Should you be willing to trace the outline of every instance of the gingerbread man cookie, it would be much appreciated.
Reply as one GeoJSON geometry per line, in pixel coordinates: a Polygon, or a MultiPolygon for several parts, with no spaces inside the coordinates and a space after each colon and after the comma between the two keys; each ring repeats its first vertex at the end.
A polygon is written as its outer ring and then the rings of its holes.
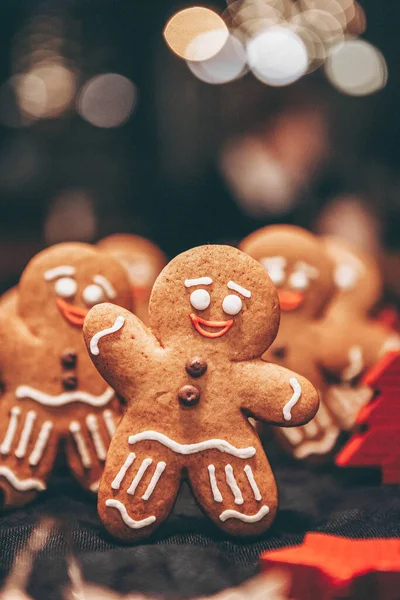
{"type": "Polygon", "coordinates": [[[304,427],[276,432],[279,438],[296,458],[305,458],[311,455],[324,455],[332,450],[340,432],[340,427],[332,410],[327,404],[329,384],[327,373],[339,380],[345,365],[337,361],[336,353],[327,345],[325,340],[328,327],[324,326],[324,315],[335,293],[334,275],[334,265],[325,251],[321,240],[312,234],[298,227],[277,225],[263,228],[255,232],[242,241],[240,248],[254,258],[258,260],[270,276],[277,288],[281,310],[281,319],[279,332],[275,341],[263,356],[264,360],[274,362],[296,371],[307,377],[320,392],[321,403],[317,416],[304,427]]]}
{"type": "Polygon", "coordinates": [[[279,322],[279,305],[276,291],[270,279],[258,263],[235,248],[211,245],[195,248],[180,255],[167,265],[157,279],[152,292],[149,311],[151,329],[147,329],[136,316],[115,306],[104,304],[93,308],[85,319],[84,336],[91,358],[107,382],[126,399],[128,406],[110,446],[99,492],[98,505],[100,517],[109,531],[120,539],[137,540],[150,534],[166,519],[174,504],[182,478],[187,478],[199,505],[220,528],[232,534],[241,536],[260,534],[272,524],[277,507],[277,492],[274,478],[256,431],[248,422],[249,416],[280,426],[292,426],[304,423],[314,416],[318,406],[318,393],[306,379],[281,367],[263,362],[260,357],[275,338],[279,322]]]}
{"type": "Polygon", "coordinates": [[[119,260],[126,270],[132,289],[134,312],[145,324],[148,324],[148,308],[151,291],[156,278],[167,263],[166,257],[162,251],[152,242],[140,236],[131,234],[113,234],[99,241],[98,246],[103,250],[119,260]]]}
{"type": "Polygon", "coordinates": [[[72,243],[54,246],[36,255],[24,270],[17,290],[0,311],[0,380],[4,388],[0,404],[0,486],[4,506],[11,507],[25,504],[46,488],[60,442],[64,441],[67,460],[72,472],[84,487],[95,491],[103,468],[108,444],[120,417],[121,409],[114,392],[99,375],[87,355],[82,335],[83,321],[90,307],[106,300],[114,302],[127,308],[131,306],[130,287],[123,269],[114,259],[86,244],[72,243]]]}

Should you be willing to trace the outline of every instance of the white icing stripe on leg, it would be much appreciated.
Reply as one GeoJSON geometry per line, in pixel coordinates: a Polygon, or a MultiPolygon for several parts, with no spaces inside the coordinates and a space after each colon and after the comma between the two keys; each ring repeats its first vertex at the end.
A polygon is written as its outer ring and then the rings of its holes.
{"type": "Polygon", "coordinates": [[[35,478],[19,479],[15,473],[12,470],[5,466],[0,466],[0,476],[5,477],[14,488],[18,491],[26,491],[34,489],[39,491],[43,491],[46,489],[46,485],[40,480],[35,478]]]}
{"type": "Polygon", "coordinates": [[[144,459],[136,475],[127,491],[128,494],[133,495],[135,494],[136,489],[142,478],[144,474],[147,469],[152,463],[153,462],[151,458],[148,458],[144,459]]]}
{"type": "Polygon", "coordinates": [[[313,420],[303,426],[303,430],[305,434],[305,437],[309,439],[313,439],[318,435],[319,429],[317,424],[314,419],[313,420]]]}
{"type": "Polygon", "coordinates": [[[112,489],[116,490],[120,489],[120,486],[125,476],[127,471],[129,468],[133,463],[136,457],[135,453],[131,452],[126,459],[120,470],[117,475],[113,481],[111,485],[112,489]]]}
{"type": "Polygon", "coordinates": [[[103,413],[103,418],[109,435],[110,439],[112,438],[116,430],[116,427],[113,414],[111,410],[105,410],[103,413]]]}
{"type": "Polygon", "coordinates": [[[233,469],[231,465],[225,465],[226,480],[234,496],[234,500],[235,504],[241,505],[244,501],[240,490],[238,486],[235,478],[233,473],[233,469]]]}
{"type": "Polygon", "coordinates": [[[106,457],[106,449],[103,442],[99,429],[98,421],[96,415],[91,414],[86,417],[86,423],[92,438],[96,453],[100,461],[105,461],[106,457]]]}
{"type": "Polygon", "coordinates": [[[105,503],[107,507],[111,507],[117,509],[120,513],[123,521],[126,525],[132,529],[139,529],[150,525],[156,521],[156,516],[151,516],[146,518],[139,521],[132,519],[128,514],[126,508],[122,503],[117,500],[113,499],[108,499],[105,503]]]}
{"type": "Polygon", "coordinates": [[[146,440],[153,440],[159,442],[173,451],[179,454],[186,455],[194,454],[209,449],[215,449],[232,455],[239,458],[245,459],[253,457],[256,453],[255,447],[239,448],[235,447],[225,440],[219,439],[212,439],[201,442],[190,444],[181,444],[173,440],[167,436],[155,431],[149,430],[133,435],[129,436],[129,444],[134,444],[146,440]]]}
{"type": "Polygon", "coordinates": [[[292,417],[291,412],[292,408],[296,405],[299,400],[301,396],[302,390],[300,385],[297,379],[293,377],[289,381],[290,384],[293,390],[293,394],[292,397],[283,408],[283,416],[286,421],[290,421],[292,417]]]}
{"type": "Polygon", "coordinates": [[[252,515],[248,515],[240,513],[234,510],[225,510],[219,517],[222,522],[232,518],[237,519],[246,523],[255,523],[261,520],[265,516],[269,513],[269,507],[265,505],[260,508],[260,509],[256,514],[252,515]]]}
{"type": "Polygon", "coordinates": [[[219,502],[219,503],[223,501],[223,499],[220,491],[217,484],[215,474],[215,466],[211,464],[208,467],[211,488],[213,495],[214,501],[219,502]]]}
{"type": "Polygon", "coordinates": [[[17,429],[18,423],[18,419],[21,412],[20,408],[15,406],[11,410],[9,423],[6,434],[2,443],[0,449],[1,454],[5,455],[9,453],[17,429]]]}
{"type": "Polygon", "coordinates": [[[349,363],[347,367],[343,370],[342,375],[342,381],[350,381],[359,375],[362,371],[364,366],[362,350],[360,346],[354,346],[349,349],[348,355],[349,359],[349,363]]]}
{"type": "Polygon", "coordinates": [[[81,428],[79,422],[74,421],[70,423],[69,429],[75,441],[77,448],[79,454],[84,468],[88,468],[91,467],[92,463],[88,450],[81,432],[81,428]]]}
{"type": "Polygon", "coordinates": [[[43,423],[34,448],[30,455],[29,460],[29,464],[32,466],[37,466],[40,461],[42,457],[48,441],[53,425],[52,421],[47,421],[43,423]]]}
{"type": "Polygon", "coordinates": [[[23,428],[18,446],[15,452],[15,456],[18,458],[21,458],[25,456],[27,448],[29,442],[33,427],[37,414],[35,411],[32,410],[27,413],[25,420],[24,426],[23,428]]]}
{"type": "Polygon", "coordinates": [[[166,467],[166,462],[162,461],[158,463],[154,474],[144,495],[142,496],[142,500],[148,500],[152,494],[160,478],[166,467]]]}
{"type": "Polygon", "coordinates": [[[244,468],[244,471],[246,475],[253,492],[255,500],[257,501],[261,501],[262,497],[254,477],[251,467],[247,464],[244,468]]]}
{"type": "Polygon", "coordinates": [[[100,331],[93,336],[90,342],[90,350],[93,355],[97,356],[100,352],[98,345],[99,340],[103,337],[109,335],[118,331],[122,328],[125,322],[125,318],[122,315],[117,317],[112,327],[100,331]]]}

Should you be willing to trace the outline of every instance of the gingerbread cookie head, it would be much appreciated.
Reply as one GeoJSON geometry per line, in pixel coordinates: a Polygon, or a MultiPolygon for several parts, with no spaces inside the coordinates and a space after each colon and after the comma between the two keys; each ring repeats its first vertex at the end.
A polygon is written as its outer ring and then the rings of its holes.
{"type": "Polygon", "coordinates": [[[231,247],[221,245],[198,247],[180,255],[169,263],[157,279],[152,292],[149,309],[150,325],[153,332],[163,345],[185,340],[192,345],[205,350],[217,351],[236,359],[249,359],[259,356],[272,342],[276,335],[279,324],[279,307],[278,298],[274,286],[263,270],[262,266],[245,254],[231,247]]]}
{"type": "Polygon", "coordinates": [[[379,300],[382,292],[382,283],[379,268],[374,258],[359,250],[345,240],[334,236],[324,236],[322,240],[324,247],[334,264],[334,281],[338,291],[334,301],[335,307],[350,310],[360,315],[368,313],[379,300]]]}
{"type": "Polygon", "coordinates": [[[113,234],[99,241],[97,245],[103,250],[118,260],[126,270],[131,286],[135,312],[142,321],[147,322],[148,303],[152,287],[157,277],[167,262],[166,257],[162,251],[152,242],[140,236],[131,234],[113,234]]]}
{"type": "Polygon", "coordinates": [[[124,270],[115,260],[90,245],[78,243],[63,243],[44,250],[34,257],[23,272],[18,288],[18,312],[34,334],[44,329],[49,331],[81,330],[86,315],[91,307],[97,304],[108,301],[127,307],[132,306],[124,270]]]}
{"type": "Polygon", "coordinates": [[[287,313],[306,318],[318,318],[334,293],[333,272],[333,263],[324,251],[323,246],[319,239],[309,232],[298,227],[285,225],[275,225],[263,228],[255,232],[243,240],[240,245],[240,249],[259,261],[271,278],[277,288],[282,314],[287,313]]]}

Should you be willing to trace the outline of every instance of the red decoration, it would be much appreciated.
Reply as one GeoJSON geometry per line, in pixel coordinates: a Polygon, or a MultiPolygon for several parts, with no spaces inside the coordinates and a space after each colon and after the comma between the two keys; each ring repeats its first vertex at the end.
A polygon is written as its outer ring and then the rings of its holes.
{"type": "Polygon", "coordinates": [[[378,322],[379,322],[390,331],[395,331],[400,332],[400,316],[399,312],[397,308],[393,306],[386,306],[378,313],[377,318],[378,322]]]}
{"type": "Polygon", "coordinates": [[[265,571],[278,567],[284,568],[290,571],[292,582],[289,597],[298,600],[328,600],[348,598],[354,600],[364,600],[371,598],[382,600],[398,600],[400,587],[400,539],[380,539],[354,540],[336,536],[317,533],[308,533],[305,538],[302,545],[266,552],[261,557],[261,566],[265,571]]]}
{"type": "Polygon", "coordinates": [[[368,372],[363,382],[376,391],[376,398],[363,408],[357,417],[356,426],[365,430],[354,435],[338,455],[335,462],[339,466],[359,467],[372,466],[381,468],[383,483],[400,483],[400,352],[390,352],[372,369],[368,372]]]}

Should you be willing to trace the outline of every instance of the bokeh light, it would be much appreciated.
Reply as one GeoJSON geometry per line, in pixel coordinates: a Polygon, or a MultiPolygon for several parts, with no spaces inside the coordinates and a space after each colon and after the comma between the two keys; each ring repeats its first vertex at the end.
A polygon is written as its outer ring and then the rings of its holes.
{"type": "Polygon", "coordinates": [[[308,56],[306,46],[300,37],[292,30],[286,27],[275,26],[270,28],[265,31],[258,34],[248,41],[247,48],[248,60],[249,66],[255,76],[263,82],[272,86],[282,86],[290,84],[297,80],[306,73],[308,66],[308,56]]]}
{"type": "Polygon", "coordinates": [[[192,73],[199,79],[210,84],[220,84],[227,83],[236,79],[242,75],[246,70],[247,56],[244,47],[237,37],[230,35],[222,50],[217,54],[209,59],[201,62],[195,61],[187,61],[187,64],[192,73]]]}
{"type": "Polygon", "coordinates": [[[136,104],[137,96],[136,86],[127,78],[121,75],[113,73],[108,73],[92,77],[82,88],[77,101],[77,110],[81,117],[89,122],[93,125],[102,128],[111,128],[119,126],[125,123],[132,113],[136,104]]]}
{"type": "Polygon", "coordinates": [[[348,39],[333,50],[328,59],[325,66],[327,77],[334,86],[341,91],[347,94],[355,96],[361,96],[373,93],[383,88],[386,84],[388,75],[387,66],[384,58],[380,51],[371,44],[362,39],[348,39]]]}
{"type": "Polygon", "coordinates": [[[227,40],[229,33],[226,25],[222,18],[215,12],[207,8],[197,6],[182,10],[173,15],[166,25],[164,31],[164,37],[166,42],[172,51],[182,58],[192,61],[201,61],[206,60],[217,54],[223,47],[227,40]]]}

